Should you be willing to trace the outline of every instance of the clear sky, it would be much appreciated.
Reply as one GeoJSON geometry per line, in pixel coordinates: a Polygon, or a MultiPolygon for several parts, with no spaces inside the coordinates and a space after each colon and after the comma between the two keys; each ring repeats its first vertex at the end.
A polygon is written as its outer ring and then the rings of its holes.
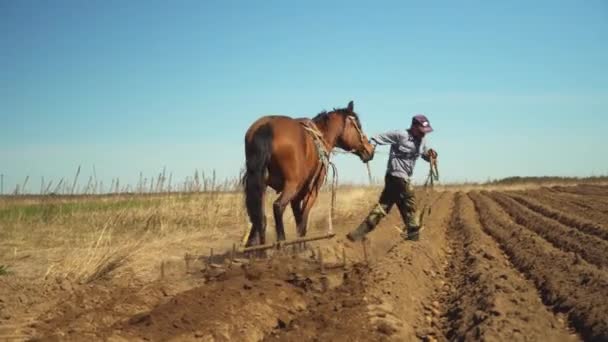
{"type": "MultiPolygon", "coordinates": [[[[244,161],[243,136],[249,124],[264,113],[311,117],[322,110],[343,107],[352,99],[368,135],[407,127],[413,114],[426,113],[436,131],[428,138],[439,153],[443,181],[478,181],[516,175],[586,176],[608,173],[608,1],[362,1],[53,1],[0,1],[0,173],[5,174],[5,192],[30,175],[29,191],[38,191],[41,176],[48,180],[72,177],[79,164],[83,167],[81,179],[87,179],[95,165],[98,177],[108,183],[113,176],[135,185],[140,171],[150,178],[166,166],[179,179],[199,169],[217,171],[219,176],[236,176],[244,161]]],[[[342,180],[364,181],[367,176],[361,163],[353,156],[336,157],[342,180]]],[[[382,177],[387,155],[379,155],[372,163],[374,176],[382,177]]],[[[428,169],[421,161],[415,176],[420,182],[428,169]]]]}

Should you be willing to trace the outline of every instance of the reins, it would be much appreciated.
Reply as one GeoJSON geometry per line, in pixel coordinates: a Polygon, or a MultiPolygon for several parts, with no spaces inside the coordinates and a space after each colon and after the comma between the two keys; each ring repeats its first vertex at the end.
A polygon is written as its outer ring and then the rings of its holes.
{"type": "Polygon", "coordinates": [[[333,217],[335,209],[336,193],[338,178],[337,169],[334,163],[330,159],[330,152],[328,152],[326,147],[329,146],[325,141],[322,134],[312,121],[301,122],[302,127],[311,134],[319,157],[320,165],[313,175],[313,177],[309,185],[309,192],[312,192],[316,186],[319,186],[318,182],[323,171],[325,168],[326,175],[325,182],[329,173],[329,166],[332,170],[331,193],[331,204],[328,216],[328,235],[333,234],[333,217]]]}
{"type": "Polygon", "coordinates": [[[428,186],[433,187],[435,182],[440,180],[439,179],[439,173],[437,163],[437,158],[432,157],[429,161],[430,166],[429,173],[427,176],[424,186],[426,189],[428,186]]]}
{"type": "MultiPolygon", "coordinates": [[[[424,184],[425,191],[428,197],[429,188],[433,189],[435,182],[439,181],[439,173],[437,163],[437,158],[431,157],[429,160],[429,173],[426,180],[424,184]]],[[[425,216],[431,215],[431,209],[434,204],[439,200],[437,199],[432,203],[428,204],[423,207],[420,215],[419,222],[420,226],[423,226],[425,216]]]]}
{"type": "MultiPolygon", "coordinates": [[[[362,131],[357,122],[353,116],[349,115],[346,119],[351,120],[353,125],[359,134],[361,144],[363,144],[367,138],[366,137],[364,133],[362,131]]],[[[373,185],[373,181],[370,167],[369,162],[365,163],[368,175],[369,183],[371,185],[373,185]]],[[[355,153],[358,151],[354,150],[349,150],[351,151],[347,151],[344,153],[355,153]]],[[[332,153],[341,153],[343,152],[335,151],[332,153]]]]}

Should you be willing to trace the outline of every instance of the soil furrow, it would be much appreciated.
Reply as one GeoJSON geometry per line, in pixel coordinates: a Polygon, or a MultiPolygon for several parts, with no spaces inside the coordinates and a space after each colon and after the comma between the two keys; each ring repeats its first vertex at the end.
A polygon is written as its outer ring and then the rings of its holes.
{"type": "Polygon", "coordinates": [[[608,196],[608,190],[606,187],[595,185],[578,185],[576,186],[555,186],[551,188],[555,190],[564,193],[568,194],[587,195],[595,195],[604,197],[608,196]]]}
{"type": "Polygon", "coordinates": [[[542,192],[550,197],[563,202],[566,202],[572,205],[585,209],[586,211],[590,211],[601,214],[608,214],[608,195],[583,194],[557,191],[549,188],[544,188],[542,192]]]}
{"type": "Polygon", "coordinates": [[[524,195],[520,195],[512,193],[504,193],[512,198],[526,207],[542,215],[555,220],[567,226],[576,228],[585,233],[593,235],[608,241],[608,227],[598,224],[581,217],[577,216],[575,212],[555,209],[537,200],[533,197],[524,195]]]}
{"type": "Polygon", "coordinates": [[[605,316],[608,311],[608,275],[580,260],[576,255],[557,249],[528,229],[516,223],[494,202],[490,198],[475,192],[471,195],[484,230],[494,238],[509,257],[514,266],[532,280],[539,289],[545,304],[553,306],[554,311],[566,313],[571,323],[584,338],[593,341],[603,341],[608,340],[608,321],[605,316]]]}
{"type": "Polygon", "coordinates": [[[532,230],[560,249],[578,254],[587,261],[602,268],[608,267],[608,258],[606,258],[608,249],[608,242],[597,237],[583,233],[576,229],[571,228],[560,223],[554,220],[541,215],[529,209],[510,197],[500,193],[493,192],[486,194],[502,206],[515,222],[532,230]]]}
{"type": "Polygon", "coordinates": [[[447,271],[447,279],[457,290],[447,297],[447,310],[444,315],[444,330],[448,340],[507,340],[511,341],[534,340],[577,340],[558,318],[547,310],[541,301],[534,285],[523,277],[510,264],[503,253],[491,237],[483,232],[476,216],[474,205],[469,197],[460,193],[456,195],[456,205],[448,233],[454,253],[447,271]]]}
{"type": "Polygon", "coordinates": [[[445,232],[453,210],[453,193],[445,192],[435,201],[428,202],[434,204],[431,213],[425,220],[425,228],[422,232],[420,241],[416,242],[407,241],[395,245],[383,260],[372,265],[374,270],[366,286],[368,297],[373,299],[382,305],[386,303],[393,307],[392,314],[397,317],[403,326],[392,338],[399,341],[421,339],[426,340],[441,339],[442,335],[439,327],[440,309],[434,301],[434,296],[438,289],[447,285],[440,275],[447,264],[447,259],[450,253],[448,246],[445,232]]]}
{"type": "Polygon", "coordinates": [[[539,190],[529,191],[520,194],[525,197],[530,197],[535,199],[558,210],[575,215],[583,216],[587,220],[603,226],[608,226],[608,215],[596,210],[589,209],[588,206],[585,206],[567,201],[562,199],[557,196],[553,195],[553,193],[544,188],[539,190]]]}

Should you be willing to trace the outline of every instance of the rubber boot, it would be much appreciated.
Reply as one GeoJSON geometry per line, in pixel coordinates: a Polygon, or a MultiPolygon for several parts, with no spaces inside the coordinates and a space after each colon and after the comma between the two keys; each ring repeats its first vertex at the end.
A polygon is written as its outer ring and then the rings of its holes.
{"type": "Polygon", "coordinates": [[[369,231],[370,231],[367,222],[363,221],[354,231],[349,232],[346,236],[350,241],[357,241],[362,240],[369,231]]]}
{"type": "Polygon", "coordinates": [[[421,227],[417,226],[412,226],[407,228],[407,240],[414,241],[419,241],[420,235],[421,227]]]}
{"type": "Polygon", "coordinates": [[[351,241],[358,241],[364,239],[365,235],[372,231],[380,221],[382,218],[386,216],[386,210],[381,204],[377,204],[377,206],[371,211],[363,222],[353,231],[347,234],[346,237],[351,241]]]}

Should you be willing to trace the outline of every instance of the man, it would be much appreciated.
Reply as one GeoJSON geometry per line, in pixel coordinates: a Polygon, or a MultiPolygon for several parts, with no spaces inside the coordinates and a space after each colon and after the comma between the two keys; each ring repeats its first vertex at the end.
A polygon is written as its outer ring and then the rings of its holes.
{"type": "Polygon", "coordinates": [[[417,115],[412,118],[412,123],[408,130],[391,131],[371,138],[377,145],[391,145],[385,182],[385,186],[379,198],[379,202],[360,225],[353,231],[347,234],[347,238],[352,241],[357,241],[363,239],[365,235],[373,230],[382,218],[386,216],[395,203],[398,207],[405,226],[402,236],[409,240],[418,241],[420,232],[420,227],[416,211],[416,203],[414,190],[410,178],[413,172],[416,161],[420,156],[428,162],[437,157],[437,153],[432,149],[428,149],[425,142],[425,135],[433,131],[429,121],[424,115],[417,115]]]}

